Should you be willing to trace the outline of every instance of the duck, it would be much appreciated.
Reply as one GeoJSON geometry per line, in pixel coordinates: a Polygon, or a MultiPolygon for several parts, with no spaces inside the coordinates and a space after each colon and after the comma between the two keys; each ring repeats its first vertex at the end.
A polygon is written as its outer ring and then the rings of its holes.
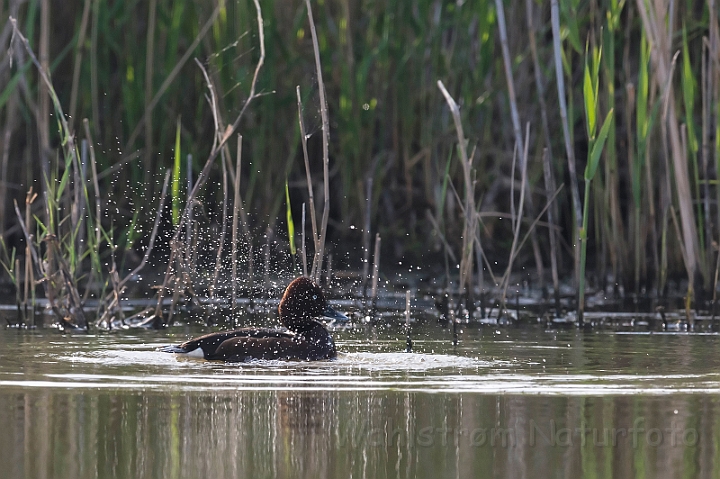
{"type": "Polygon", "coordinates": [[[324,324],[317,319],[321,317],[329,318],[340,323],[349,321],[348,317],[330,307],[320,287],[307,277],[302,276],[293,280],[287,287],[278,306],[279,317],[284,329],[261,328],[245,328],[229,331],[211,333],[190,340],[178,345],[165,346],[159,351],[179,354],[211,360],[230,362],[247,362],[253,360],[277,360],[314,361],[336,359],[337,352],[333,339],[324,324]]]}

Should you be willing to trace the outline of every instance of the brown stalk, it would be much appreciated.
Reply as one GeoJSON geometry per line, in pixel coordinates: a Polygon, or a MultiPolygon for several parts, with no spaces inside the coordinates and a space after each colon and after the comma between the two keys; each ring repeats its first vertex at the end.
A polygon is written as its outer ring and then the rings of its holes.
{"type": "MultiPolygon", "coordinates": [[[[214,146],[199,175],[192,190],[188,193],[188,197],[182,215],[174,233],[171,243],[178,241],[180,233],[185,222],[189,219],[191,210],[196,196],[209,177],[209,174],[214,161],[231,136],[236,131],[243,116],[252,101],[259,96],[255,90],[260,69],[262,68],[265,58],[265,51],[263,21],[261,10],[258,0],[253,0],[256,8],[261,54],[256,67],[248,97],[232,125],[227,127],[219,143],[214,146]]],[[[172,250],[170,260],[166,272],[164,282],[158,293],[158,300],[155,313],[154,324],[158,327],[163,324],[160,314],[160,310],[164,293],[171,275],[172,265],[174,250],[172,250]]]]}
{"type": "Polygon", "coordinates": [[[318,243],[313,264],[313,273],[312,278],[315,282],[319,281],[322,267],[329,214],[329,131],[329,125],[328,112],[325,88],[322,73],[318,40],[310,0],[305,0],[309,20],[314,52],[320,99],[320,109],[322,121],[323,170],[324,188],[324,202],[322,219],[318,243]]]}

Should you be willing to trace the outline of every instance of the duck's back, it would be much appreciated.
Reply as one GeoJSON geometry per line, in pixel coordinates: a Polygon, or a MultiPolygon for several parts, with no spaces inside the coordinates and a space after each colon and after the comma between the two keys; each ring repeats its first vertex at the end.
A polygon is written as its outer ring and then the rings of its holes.
{"type": "Polygon", "coordinates": [[[336,351],[334,343],[327,331],[320,323],[313,322],[313,326],[307,330],[297,333],[282,330],[255,328],[246,328],[232,331],[213,333],[199,337],[176,346],[165,347],[161,351],[185,354],[210,360],[218,360],[234,362],[241,362],[254,359],[273,360],[315,360],[332,359],[336,357],[336,351]]]}

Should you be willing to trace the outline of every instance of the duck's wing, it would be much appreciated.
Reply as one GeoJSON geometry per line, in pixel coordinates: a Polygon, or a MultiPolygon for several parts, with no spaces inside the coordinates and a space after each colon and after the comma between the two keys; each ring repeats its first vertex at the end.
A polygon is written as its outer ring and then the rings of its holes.
{"type": "Polygon", "coordinates": [[[268,360],[297,360],[302,361],[332,359],[336,356],[334,342],[325,329],[318,322],[318,327],[298,334],[291,333],[287,334],[262,334],[246,336],[241,335],[229,338],[222,342],[210,356],[206,355],[206,359],[220,360],[231,362],[242,362],[255,359],[268,360]]]}
{"type": "Polygon", "coordinates": [[[233,362],[242,362],[254,359],[274,360],[281,359],[296,359],[301,352],[301,345],[303,341],[298,342],[297,338],[291,334],[287,336],[273,335],[266,335],[238,336],[227,339],[220,344],[210,356],[205,359],[219,360],[233,362]]]}
{"type": "Polygon", "coordinates": [[[162,352],[176,353],[194,355],[208,359],[211,359],[220,345],[226,341],[235,338],[276,339],[280,338],[291,340],[294,334],[290,332],[281,330],[260,328],[245,328],[231,331],[211,333],[193,339],[185,342],[179,345],[171,345],[160,348],[162,352]]]}

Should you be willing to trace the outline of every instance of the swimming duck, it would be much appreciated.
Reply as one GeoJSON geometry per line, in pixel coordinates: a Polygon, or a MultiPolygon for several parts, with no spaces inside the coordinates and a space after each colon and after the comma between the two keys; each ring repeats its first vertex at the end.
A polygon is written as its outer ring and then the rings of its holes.
{"type": "Polygon", "coordinates": [[[343,314],[335,311],[328,305],[321,289],[307,277],[298,277],[289,284],[284,293],[278,308],[281,323],[288,330],[261,328],[245,328],[232,331],[212,333],[190,340],[181,344],[163,347],[160,351],[184,354],[209,360],[220,360],[230,362],[241,362],[253,359],[276,360],[305,360],[310,361],[336,358],[335,343],[324,325],[315,318],[325,317],[345,322],[349,319],[343,314]]]}

